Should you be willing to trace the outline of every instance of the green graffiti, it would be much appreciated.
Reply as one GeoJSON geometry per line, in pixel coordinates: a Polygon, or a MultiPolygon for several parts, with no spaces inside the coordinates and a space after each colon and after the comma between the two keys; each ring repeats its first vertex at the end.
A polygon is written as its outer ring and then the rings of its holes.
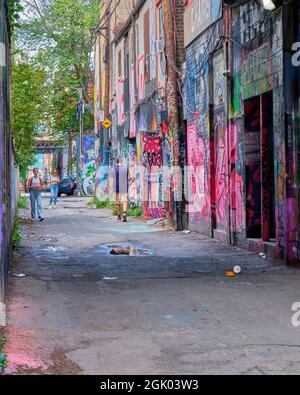
{"type": "Polygon", "coordinates": [[[278,73],[273,74],[272,61],[272,53],[269,44],[267,44],[259,48],[248,55],[247,59],[243,62],[241,70],[241,75],[242,95],[244,100],[246,99],[266,92],[273,88],[278,82],[278,73]]]}
{"type": "Polygon", "coordinates": [[[241,90],[240,83],[240,75],[237,73],[236,73],[233,78],[234,87],[232,101],[230,112],[231,112],[231,118],[234,118],[239,116],[240,114],[241,116],[241,105],[240,94],[241,90]]]}

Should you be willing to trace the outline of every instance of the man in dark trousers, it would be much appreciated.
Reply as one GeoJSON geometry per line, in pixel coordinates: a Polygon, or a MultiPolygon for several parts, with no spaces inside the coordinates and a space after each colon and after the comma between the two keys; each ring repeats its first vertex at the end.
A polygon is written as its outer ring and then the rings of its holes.
{"type": "Polygon", "coordinates": [[[129,175],[128,167],[123,165],[121,159],[117,159],[116,167],[115,165],[114,170],[114,188],[116,205],[118,218],[120,222],[123,218],[123,222],[127,222],[128,201],[128,197],[129,175]],[[123,204],[123,216],[121,216],[121,204],[123,204]]]}

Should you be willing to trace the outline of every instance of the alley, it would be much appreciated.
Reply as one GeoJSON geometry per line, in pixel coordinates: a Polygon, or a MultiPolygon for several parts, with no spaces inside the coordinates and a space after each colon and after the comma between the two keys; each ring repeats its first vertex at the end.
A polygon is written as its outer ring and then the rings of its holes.
{"type": "Polygon", "coordinates": [[[299,355],[300,329],[292,327],[292,305],[300,300],[299,284],[300,272],[243,250],[230,248],[196,233],[178,232],[138,219],[130,219],[128,223],[118,223],[109,210],[98,210],[88,206],[85,198],[61,198],[58,210],[46,210],[46,222],[30,224],[28,210],[21,211],[23,237],[21,246],[16,252],[11,269],[8,306],[7,349],[9,364],[7,374],[276,374],[300,373],[300,359],[299,355]],[[112,248],[131,246],[132,256],[111,256],[112,248]],[[224,274],[235,265],[241,265],[242,273],[234,278],[228,279],[224,274]]]}

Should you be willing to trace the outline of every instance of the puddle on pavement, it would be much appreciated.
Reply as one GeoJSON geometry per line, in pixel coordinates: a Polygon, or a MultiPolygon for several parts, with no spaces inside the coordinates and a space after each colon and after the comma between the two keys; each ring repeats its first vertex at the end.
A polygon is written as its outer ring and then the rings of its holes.
{"type": "Polygon", "coordinates": [[[59,253],[64,252],[68,249],[65,247],[61,246],[57,247],[59,246],[51,246],[44,248],[39,251],[41,251],[47,253],[59,253]]]}
{"type": "Polygon", "coordinates": [[[155,227],[148,226],[146,225],[134,224],[127,223],[127,227],[119,227],[115,226],[111,227],[106,226],[102,228],[103,233],[104,232],[111,233],[117,233],[124,234],[135,233],[139,234],[144,233],[155,233],[162,232],[162,229],[155,227]]]}
{"type": "Polygon", "coordinates": [[[153,251],[147,249],[140,245],[130,245],[126,243],[123,244],[121,243],[117,244],[114,244],[104,245],[100,247],[101,252],[106,255],[113,256],[118,256],[139,257],[145,257],[153,255],[153,251]]]}
{"type": "Polygon", "coordinates": [[[49,243],[53,243],[57,242],[57,240],[48,236],[40,236],[42,237],[38,237],[39,242],[40,241],[43,241],[49,243]]]}
{"type": "Polygon", "coordinates": [[[43,248],[39,249],[35,255],[36,258],[43,259],[47,258],[48,259],[56,261],[58,260],[61,261],[68,261],[70,258],[69,254],[67,253],[68,249],[66,247],[62,246],[50,246],[43,248]]]}

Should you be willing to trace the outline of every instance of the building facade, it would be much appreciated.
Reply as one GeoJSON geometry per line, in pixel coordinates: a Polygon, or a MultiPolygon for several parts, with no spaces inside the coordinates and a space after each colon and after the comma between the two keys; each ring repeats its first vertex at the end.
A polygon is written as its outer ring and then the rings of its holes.
{"type": "Polygon", "coordinates": [[[263,251],[292,263],[299,261],[299,182],[296,177],[299,172],[299,136],[299,73],[299,68],[292,65],[292,47],[299,34],[299,2],[293,1],[270,13],[257,1],[236,2],[213,0],[195,0],[188,3],[185,13],[185,42],[187,57],[185,84],[185,115],[188,126],[188,162],[192,170],[189,182],[192,184],[193,196],[190,209],[190,227],[230,244],[244,246],[259,252],[263,251]]]}
{"type": "MultiPolygon", "coordinates": [[[[101,11],[101,19],[95,49],[95,131],[99,136],[99,165],[97,175],[97,195],[103,197],[108,190],[107,166],[111,166],[117,158],[122,158],[129,166],[132,181],[129,187],[130,202],[133,206],[142,205],[145,219],[165,218],[171,209],[170,185],[163,186],[163,166],[170,166],[172,160],[174,141],[168,126],[167,85],[168,80],[165,47],[164,16],[163,1],[143,0],[125,0],[123,1],[104,2],[101,11]],[[107,130],[100,124],[105,118],[109,118],[112,123],[111,129],[107,130]]],[[[184,54],[183,37],[183,22],[184,0],[176,0],[174,4],[174,24],[182,25],[174,40],[177,57],[174,66],[180,68],[184,54]]]]}
{"type": "Polygon", "coordinates": [[[299,262],[300,251],[299,200],[299,69],[294,63],[299,37],[299,1],[284,2],[272,11],[266,10],[260,0],[239,1],[221,0],[187,0],[159,1],[153,0],[103,2],[95,52],[95,131],[98,136],[98,149],[97,196],[104,197],[108,190],[109,178],[106,170],[118,158],[123,158],[128,165],[131,173],[130,200],[133,205],[142,205],[145,219],[167,217],[178,229],[189,228],[232,245],[240,246],[281,258],[290,263],[299,262]],[[101,124],[106,117],[113,125],[107,131],[101,124]],[[175,189],[179,184],[184,192],[179,200],[175,189]],[[179,124],[174,126],[174,113],[179,124]],[[164,174],[170,168],[170,177],[164,174]]]}

